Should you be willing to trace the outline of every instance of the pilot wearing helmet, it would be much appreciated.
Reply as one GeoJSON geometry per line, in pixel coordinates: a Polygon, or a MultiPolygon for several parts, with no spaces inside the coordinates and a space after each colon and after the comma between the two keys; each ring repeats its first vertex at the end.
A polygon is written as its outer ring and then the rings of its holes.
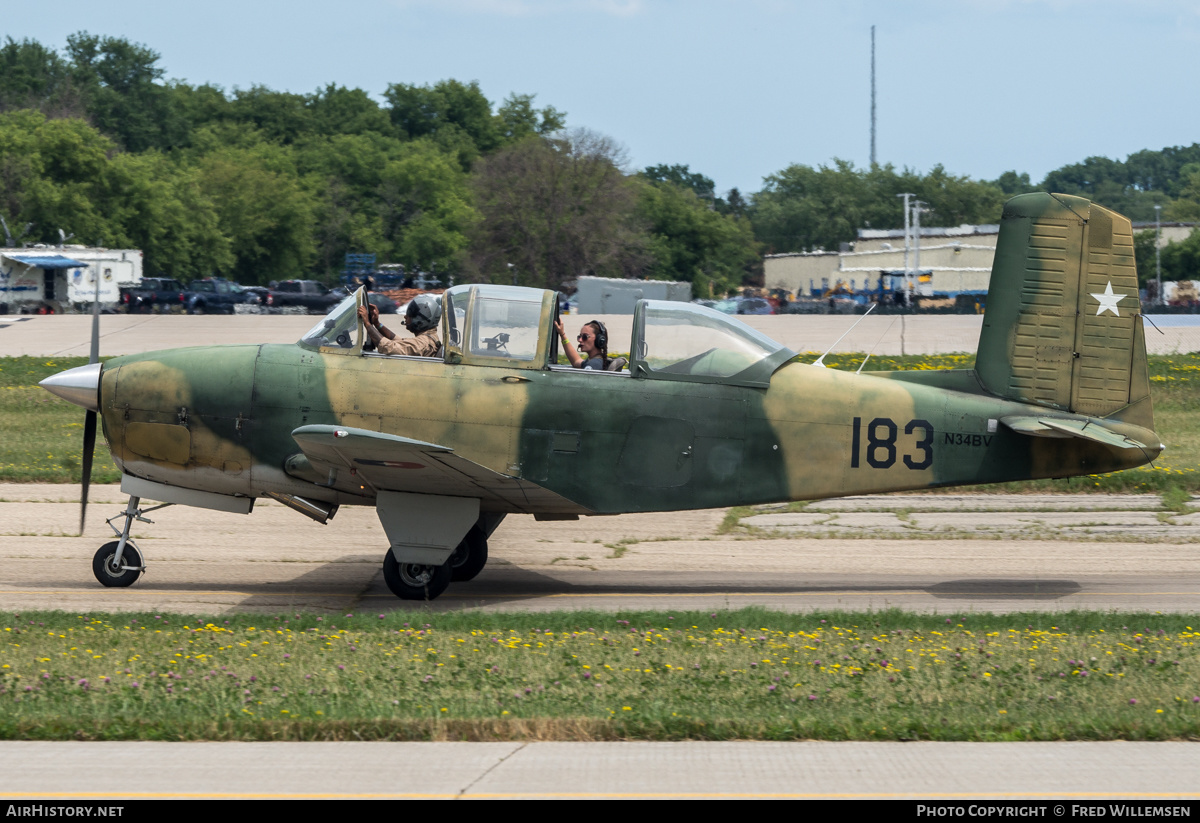
{"type": "Polygon", "coordinates": [[[406,328],[416,337],[397,340],[394,332],[380,324],[378,308],[373,305],[358,307],[358,315],[365,325],[366,333],[379,352],[388,355],[404,355],[434,357],[439,356],[441,349],[441,342],[438,335],[438,326],[441,315],[441,301],[437,296],[425,294],[416,296],[408,305],[403,321],[406,328]]]}

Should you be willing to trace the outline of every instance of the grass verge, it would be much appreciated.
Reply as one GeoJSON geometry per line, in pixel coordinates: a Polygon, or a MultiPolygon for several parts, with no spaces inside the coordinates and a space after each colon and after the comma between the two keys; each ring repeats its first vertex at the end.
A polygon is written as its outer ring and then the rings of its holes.
{"type": "Polygon", "coordinates": [[[327,618],[303,614],[222,617],[53,613],[0,614],[0,739],[304,740],[607,740],[626,739],[1033,740],[1190,739],[1200,737],[1200,667],[1195,616],[1093,612],[923,615],[900,612],[792,614],[751,609],[722,612],[465,614],[398,613],[327,618]]]}

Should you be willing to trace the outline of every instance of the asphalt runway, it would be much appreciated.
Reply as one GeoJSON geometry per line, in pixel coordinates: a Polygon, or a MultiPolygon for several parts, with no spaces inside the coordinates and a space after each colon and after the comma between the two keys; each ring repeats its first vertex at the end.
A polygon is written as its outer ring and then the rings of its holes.
{"type": "Polygon", "coordinates": [[[359,611],[725,609],[756,605],[790,611],[907,609],[924,612],[1059,611],[1082,608],[1200,613],[1200,516],[1165,513],[1156,497],[1143,495],[902,495],[822,501],[796,514],[764,506],[730,534],[717,534],[726,510],[584,518],[578,521],[538,522],[529,516],[510,516],[491,537],[489,566],[473,581],[455,585],[431,604],[398,601],[386,588],[380,567],[387,543],[373,508],[344,507],[328,525],[320,525],[273,501],[259,501],[250,516],[175,506],[152,513],[133,530],[149,570],[129,589],[103,589],[91,575],[91,555],[114,535],[104,520],[122,512],[125,501],[116,486],[94,486],[86,536],[78,537],[78,490],[71,486],[0,484],[0,608],[207,613],[267,613],[299,609],[331,613],[359,611]]]}

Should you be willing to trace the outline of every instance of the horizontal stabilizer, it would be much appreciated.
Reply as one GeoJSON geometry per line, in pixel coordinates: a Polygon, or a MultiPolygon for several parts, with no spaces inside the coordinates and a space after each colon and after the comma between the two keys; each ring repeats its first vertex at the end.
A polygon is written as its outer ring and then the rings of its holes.
{"type": "Polygon", "coordinates": [[[1145,449],[1146,445],[1102,426],[1093,421],[1076,419],[1061,419],[1033,416],[1013,416],[1000,419],[1003,424],[1014,431],[1023,434],[1040,437],[1060,438],[1075,437],[1119,448],[1132,449],[1145,449]]]}

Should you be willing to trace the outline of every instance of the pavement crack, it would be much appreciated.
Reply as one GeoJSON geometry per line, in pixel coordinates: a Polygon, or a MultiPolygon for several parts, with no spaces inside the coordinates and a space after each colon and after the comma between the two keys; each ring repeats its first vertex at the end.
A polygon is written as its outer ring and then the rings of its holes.
{"type": "Polygon", "coordinates": [[[481,782],[492,772],[512,757],[522,751],[529,744],[526,742],[521,742],[518,747],[502,757],[499,758],[496,762],[486,769],[466,786],[461,789],[455,799],[461,799],[468,795],[473,787],[481,782]]]}

